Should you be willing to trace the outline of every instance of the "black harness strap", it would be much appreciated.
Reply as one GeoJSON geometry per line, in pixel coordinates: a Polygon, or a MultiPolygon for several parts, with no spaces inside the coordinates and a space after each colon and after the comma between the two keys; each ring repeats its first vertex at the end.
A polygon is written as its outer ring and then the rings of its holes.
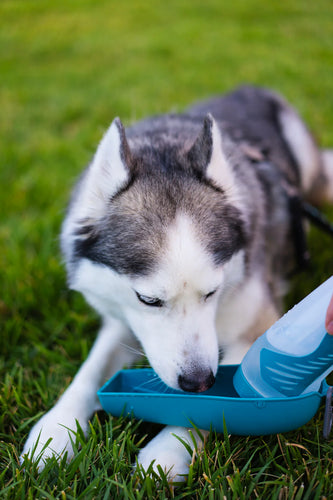
{"type": "Polygon", "coordinates": [[[307,242],[306,233],[304,225],[304,218],[308,219],[313,224],[328,234],[333,238],[333,225],[322,212],[310,204],[304,201],[297,195],[289,196],[289,208],[291,219],[291,225],[294,244],[297,267],[296,271],[301,271],[307,268],[310,260],[310,255],[307,246],[307,242]]]}
{"type": "Polygon", "coordinates": [[[301,204],[302,206],[302,212],[303,216],[310,220],[312,223],[332,237],[333,237],[333,223],[329,221],[325,215],[315,207],[308,203],[303,201],[301,204]]]}
{"type": "Polygon", "coordinates": [[[291,195],[289,193],[288,200],[290,217],[291,231],[295,252],[296,267],[295,272],[304,270],[308,267],[310,260],[310,256],[307,245],[307,240],[305,227],[304,223],[302,205],[302,201],[297,194],[291,195]]]}

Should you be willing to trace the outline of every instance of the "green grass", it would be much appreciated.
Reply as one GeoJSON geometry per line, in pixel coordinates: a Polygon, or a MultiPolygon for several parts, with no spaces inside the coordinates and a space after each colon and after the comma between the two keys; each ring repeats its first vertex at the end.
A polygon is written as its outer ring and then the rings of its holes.
{"type": "MultiPolygon", "coordinates": [[[[0,497],[12,499],[59,498],[212,498],[275,498],[280,499],[333,498],[332,440],[325,443],[321,437],[323,411],[301,429],[289,434],[262,438],[245,438],[210,435],[206,448],[191,467],[187,482],[177,488],[131,471],[138,449],[151,433],[150,425],[100,415],[92,419],[90,436],[86,441],[79,433],[77,440],[81,447],[75,460],[68,465],[51,461],[39,476],[34,465],[20,467],[18,458],[29,429],[39,416],[50,407],[73,376],[88,352],[98,326],[98,319],[79,296],[68,291],[58,246],[58,234],[71,187],[76,177],[89,160],[100,137],[114,116],[120,116],[126,124],[151,113],[182,109],[194,100],[229,89],[241,82],[253,82],[274,88],[285,94],[299,109],[323,145],[333,145],[333,5],[331,0],[302,1],[220,0],[117,1],[109,0],[3,0],[0,4],[0,270],[1,274],[0,311],[1,318],[0,381],[0,497]]],[[[313,229],[310,236],[312,263],[310,271],[295,278],[289,304],[303,296],[333,271],[332,239],[313,229]]],[[[332,208],[326,207],[326,214],[333,218],[332,208]]]]}

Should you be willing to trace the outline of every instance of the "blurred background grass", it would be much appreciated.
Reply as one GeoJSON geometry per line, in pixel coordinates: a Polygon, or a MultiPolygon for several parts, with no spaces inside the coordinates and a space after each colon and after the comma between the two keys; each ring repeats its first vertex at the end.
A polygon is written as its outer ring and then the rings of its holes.
{"type": "MultiPolygon", "coordinates": [[[[235,0],[228,2],[219,0],[117,1],[109,0],[2,0],[0,4],[0,266],[1,277],[0,306],[1,323],[0,380],[5,380],[1,393],[0,432],[7,453],[11,443],[21,449],[27,430],[23,425],[37,412],[50,406],[86,355],[98,325],[97,318],[88,309],[81,298],[67,291],[64,272],[58,247],[58,234],[70,191],[76,177],[90,159],[103,132],[115,116],[120,116],[126,125],[146,115],[172,110],[179,111],[195,100],[226,91],[241,83],[254,83],[270,87],[284,94],[299,110],[322,145],[333,146],[333,6],[332,0],[319,0],[315,2],[274,0],[235,0]]],[[[298,299],[333,272],[332,239],[313,229],[310,239],[312,269],[295,282],[289,302],[298,299]]],[[[326,214],[333,218],[332,208],[325,207],[326,214]]]]}

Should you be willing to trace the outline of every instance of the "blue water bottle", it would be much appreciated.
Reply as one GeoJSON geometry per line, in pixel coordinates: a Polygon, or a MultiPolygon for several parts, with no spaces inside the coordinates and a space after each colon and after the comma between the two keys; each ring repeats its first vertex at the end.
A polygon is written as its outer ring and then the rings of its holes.
{"type": "Polygon", "coordinates": [[[260,337],[256,341],[245,356],[234,376],[234,386],[240,397],[292,397],[313,391],[318,391],[323,380],[333,369],[333,336],[327,333],[325,327],[325,320],[327,308],[333,293],[333,275],[331,277],[290,310],[260,337]]]}

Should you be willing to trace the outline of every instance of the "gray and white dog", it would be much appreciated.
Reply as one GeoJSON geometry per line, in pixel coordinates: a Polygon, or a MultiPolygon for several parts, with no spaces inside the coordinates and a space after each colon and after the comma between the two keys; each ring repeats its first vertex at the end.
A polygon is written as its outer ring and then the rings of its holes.
{"type": "MultiPolygon", "coordinates": [[[[23,451],[35,459],[42,453],[41,465],[49,455],[73,454],[69,428],[76,430],[76,419],[84,431],[88,431],[88,420],[98,405],[96,391],[106,379],[119,369],[134,362],[143,349],[151,365],[163,381],[171,387],[188,391],[201,392],[212,386],[219,362],[238,364],[256,337],[264,332],[281,314],[281,298],[286,290],[286,280],[295,263],[300,233],[296,200],[333,201],[333,152],[320,150],[297,113],[279,96],[266,90],[249,86],[192,107],[183,114],[168,114],[147,119],[132,126],[125,131],[119,119],[115,119],[103,138],[91,163],[76,186],[62,230],[62,249],[66,261],[70,287],[81,292],[103,318],[102,327],[89,356],[70,385],[53,408],[38,421],[31,431],[23,451]]],[[[138,461],[146,469],[154,459],[169,475],[170,480],[186,473],[191,457],[174,433],[194,447],[187,428],[166,427],[139,454],[138,461]]]]}

